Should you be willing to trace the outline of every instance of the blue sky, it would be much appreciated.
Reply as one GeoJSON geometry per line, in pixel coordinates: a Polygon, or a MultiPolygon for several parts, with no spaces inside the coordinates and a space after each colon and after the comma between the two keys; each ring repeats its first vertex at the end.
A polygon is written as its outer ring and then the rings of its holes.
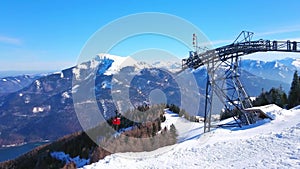
{"type": "MultiPolygon", "coordinates": [[[[72,66],[76,63],[81,50],[89,38],[99,29],[113,21],[121,17],[138,13],[147,12],[157,12],[166,13],[180,17],[190,22],[199,28],[209,39],[216,46],[231,43],[241,30],[249,30],[255,32],[255,38],[271,39],[278,40],[285,39],[300,40],[300,13],[299,11],[300,1],[296,0],[283,1],[259,0],[246,1],[234,0],[227,1],[219,0],[189,0],[185,1],[181,0],[104,0],[77,1],[71,0],[31,1],[9,1],[7,0],[0,3],[0,52],[0,70],[58,70],[72,66]]],[[[129,41],[122,46],[113,48],[113,54],[120,55],[127,55],[145,46],[151,48],[155,47],[160,48],[154,41],[148,41],[138,36],[133,43],[129,41]],[[142,43],[136,43],[142,41],[142,43]]],[[[184,57],[184,47],[180,52],[178,48],[174,47],[174,53],[180,57],[184,57]]],[[[172,50],[172,45],[177,45],[166,40],[161,40],[169,45],[166,50],[172,50]]]]}

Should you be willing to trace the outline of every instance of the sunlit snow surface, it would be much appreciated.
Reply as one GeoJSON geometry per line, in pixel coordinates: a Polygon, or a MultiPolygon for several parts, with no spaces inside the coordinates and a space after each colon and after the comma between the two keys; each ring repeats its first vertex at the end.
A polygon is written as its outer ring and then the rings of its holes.
{"type": "Polygon", "coordinates": [[[75,166],[81,167],[89,163],[90,160],[88,159],[82,159],[78,156],[73,158],[71,158],[69,154],[65,154],[64,152],[53,152],[49,154],[52,156],[52,157],[62,161],[62,162],[67,163],[73,162],[77,165],[75,166]]]}
{"type": "Polygon", "coordinates": [[[273,121],[267,120],[261,121],[254,125],[243,128],[218,128],[207,134],[203,134],[203,124],[199,123],[191,123],[177,116],[171,112],[166,111],[167,121],[161,125],[168,126],[174,122],[179,134],[179,143],[162,153],[159,148],[151,153],[158,155],[146,156],[147,152],[137,153],[121,153],[110,155],[96,163],[82,167],[85,169],[108,168],[113,169],[154,168],[152,169],[161,168],[250,168],[300,168],[300,107],[289,110],[284,110],[275,105],[269,105],[260,108],[275,118],[273,121]]]}

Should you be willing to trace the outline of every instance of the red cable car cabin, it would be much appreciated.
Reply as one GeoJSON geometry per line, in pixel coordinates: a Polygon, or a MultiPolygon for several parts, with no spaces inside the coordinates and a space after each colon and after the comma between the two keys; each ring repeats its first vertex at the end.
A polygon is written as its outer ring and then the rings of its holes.
{"type": "Polygon", "coordinates": [[[113,125],[120,125],[121,123],[121,121],[119,117],[115,118],[114,118],[112,122],[113,125]]]}

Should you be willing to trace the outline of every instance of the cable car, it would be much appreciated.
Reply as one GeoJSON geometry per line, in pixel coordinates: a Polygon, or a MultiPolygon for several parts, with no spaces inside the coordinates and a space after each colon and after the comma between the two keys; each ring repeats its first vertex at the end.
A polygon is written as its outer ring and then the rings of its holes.
{"type": "Polygon", "coordinates": [[[119,126],[121,123],[121,118],[119,117],[117,117],[113,119],[112,124],[115,125],[119,126]]]}

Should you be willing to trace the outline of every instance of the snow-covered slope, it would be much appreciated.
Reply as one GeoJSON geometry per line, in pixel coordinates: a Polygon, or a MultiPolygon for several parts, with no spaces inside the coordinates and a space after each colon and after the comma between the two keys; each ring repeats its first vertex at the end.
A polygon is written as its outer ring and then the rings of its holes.
{"type": "Polygon", "coordinates": [[[111,66],[105,73],[105,75],[110,75],[118,73],[123,67],[130,66],[138,67],[139,66],[138,62],[129,56],[125,57],[118,56],[114,55],[106,54],[100,53],[102,54],[98,54],[97,56],[99,59],[108,58],[113,60],[114,61],[111,66]]]}
{"type": "Polygon", "coordinates": [[[126,168],[130,169],[137,168],[203,168],[300,168],[300,109],[296,108],[289,110],[284,110],[275,105],[269,105],[260,108],[276,117],[274,121],[265,120],[261,121],[254,125],[242,128],[218,128],[209,133],[203,134],[202,130],[203,125],[199,123],[191,123],[167,111],[167,121],[162,124],[168,126],[173,122],[178,130],[179,137],[179,141],[176,145],[159,149],[152,152],[132,153],[121,153],[110,155],[96,163],[83,167],[86,169],[106,168],[115,169],[126,168]]]}
{"type": "Polygon", "coordinates": [[[140,70],[144,68],[160,68],[165,69],[172,72],[176,72],[180,71],[182,67],[181,65],[181,61],[180,59],[174,60],[157,61],[153,62],[149,61],[142,61],[138,59],[140,58],[134,58],[130,56],[123,57],[109,54],[101,53],[102,54],[98,54],[96,58],[100,59],[107,58],[114,60],[114,61],[110,68],[107,70],[105,74],[109,75],[118,73],[120,70],[121,69],[125,67],[130,66],[134,67],[140,70]]]}
{"type": "Polygon", "coordinates": [[[292,61],[292,65],[295,66],[299,71],[300,67],[300,59],[296,59],[292,61]]]}

